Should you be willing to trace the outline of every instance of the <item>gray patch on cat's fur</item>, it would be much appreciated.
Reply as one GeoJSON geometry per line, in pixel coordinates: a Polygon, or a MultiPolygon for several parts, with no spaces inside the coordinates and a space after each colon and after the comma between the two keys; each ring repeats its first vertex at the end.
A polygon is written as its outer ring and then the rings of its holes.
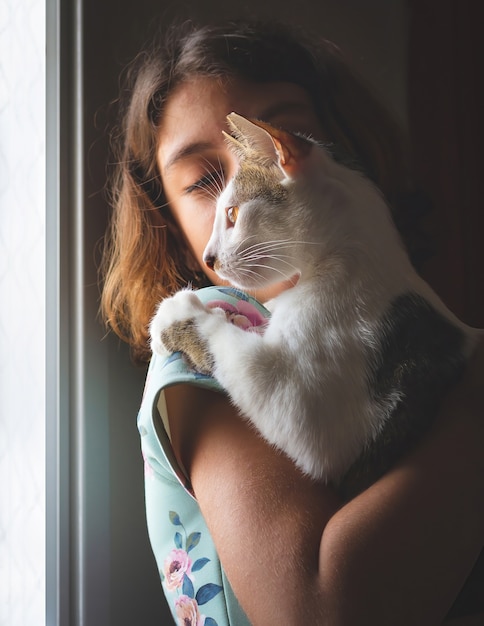
{"type": "Polygon", "coordinates": [[[274,166],[264,168],[260,167],[248,166],[242,164],[236,177],[233,182],[233,193],[239,205],[255,197],[266,200],[269,204],[277,204],[283,202],[287,197],[287,190],[284,186],[280,184],[280,174],[278,168],[274,166]],[[268,175],[271,169],[275,172],[271,182],[268,175]]]}
{"type": "Polygon", "coordinates": [[[442,399],[449,387],[457,382],[465,366],[464,346],[465,340],[464,334],[454,325],[437,312],[426,300],[414,293],[400,295],[392,304],[381,324],[381,340],[379,352],[369,358],[373,362],[368,383],[370,392],[375,400],[383,402],[392,395],[398,399],[382,430],[366,449],[344,478],[341,489],[345,496],[352,497],[377,480],[407,451],[419,441],[434,421],[442,399]]]}
{"type": "Polygon", "coordinates": [[[181,352],[190,367],[202,374],[211,375],[214,367],[214,362],[212,357],[208,350],[207,343],[201,338],[194,320],[185,320],[174,323],[161,333],[161,339],[166,349],[172,352],[181,352]]]}

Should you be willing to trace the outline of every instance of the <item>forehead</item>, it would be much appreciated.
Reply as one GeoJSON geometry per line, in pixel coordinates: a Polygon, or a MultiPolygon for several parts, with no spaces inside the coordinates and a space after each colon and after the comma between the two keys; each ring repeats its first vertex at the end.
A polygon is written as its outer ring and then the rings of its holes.
{"type": "Polygon", "coordinates": [[[293,83],[266,83],[258,84],[236,79],[220,81],[212,78],[198,78],[177,87],[167,101],[159,128],[158,161],[162,175],[194,154],[205,151],[226,149],[222,131],[227,128],[226,117],[230,112],[235,111],[246,117],[260,119],[286,127],[290,130],[306,132],[318,136],[322,133],[311,99],[305,90],[293,83]]]}

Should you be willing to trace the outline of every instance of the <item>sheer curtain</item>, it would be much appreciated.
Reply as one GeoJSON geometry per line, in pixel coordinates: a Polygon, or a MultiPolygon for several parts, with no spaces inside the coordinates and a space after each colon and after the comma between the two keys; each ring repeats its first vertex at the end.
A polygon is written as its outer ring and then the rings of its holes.
{"type": "Polygon", "coordinates": [[[3,0],[0,4],[0,626],[42,626],[45,622],[45,590],[44,575],[45,553],[45,316],[45,10],[45,0],[3,0]]]}

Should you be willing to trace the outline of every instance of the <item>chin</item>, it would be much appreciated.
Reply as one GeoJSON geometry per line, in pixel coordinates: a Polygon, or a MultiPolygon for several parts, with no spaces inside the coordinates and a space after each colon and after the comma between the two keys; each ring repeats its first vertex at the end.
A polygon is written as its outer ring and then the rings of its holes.
{"type": "Polygon", "coordinates": [[[215,274],[212,283],[219,286],[230,286],[241,290],[252,296],[260,302],[263,303],[274,298],[284,291],[291,288],[297,283],[299,276],[288,277],[281,281],[279,272],[276,276],[272,272],[270,276],[258,275],[255,281],[244,280],[237,276],[222,275],[215,274]]]}

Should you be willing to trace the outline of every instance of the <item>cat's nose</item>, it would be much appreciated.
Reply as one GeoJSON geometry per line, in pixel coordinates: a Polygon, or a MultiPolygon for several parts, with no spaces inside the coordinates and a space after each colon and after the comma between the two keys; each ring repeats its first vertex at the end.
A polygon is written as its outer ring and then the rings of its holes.
{"type": "Polygon", "coordinates": [[[204,262],[206,265],[210,270],[214,270],[214,267],[217,259],[216,258],[214,255],[206,255],[208,256],[204,256],[204,262]]]}

